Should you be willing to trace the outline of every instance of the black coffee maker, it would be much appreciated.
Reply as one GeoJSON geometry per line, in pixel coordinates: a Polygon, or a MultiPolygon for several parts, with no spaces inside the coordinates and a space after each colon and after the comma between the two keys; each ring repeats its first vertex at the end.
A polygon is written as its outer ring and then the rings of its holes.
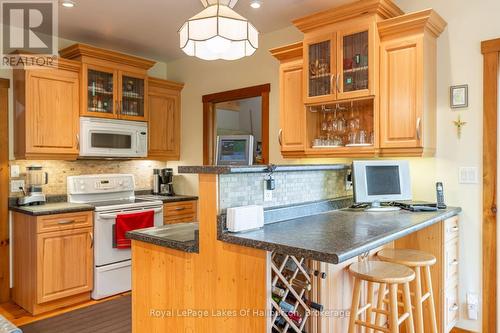
{"type": "Polygon", "coordinates": [[[173,185],[173,169],[169,168],[165,168],[163,169],[154,169],[154,194],[164,195],[169,196],[175,196],[173,185]]]}

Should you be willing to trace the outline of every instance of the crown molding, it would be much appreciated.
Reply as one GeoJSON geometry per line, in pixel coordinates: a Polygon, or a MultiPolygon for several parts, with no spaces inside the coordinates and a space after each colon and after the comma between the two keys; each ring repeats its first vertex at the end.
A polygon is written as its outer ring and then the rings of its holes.
{"type": "Polygon", "coordinates": [[[138,57],[121,53],[115,51],[99,48],[85,44],[78,43],[63,49],[59,51],[60,56],[64,58],[73,59],[79,59],[82,57],[88,57],[101,59],[122,64],[127,64],[131,66],[140,68],[145,70],[149,70],[156,62],[154,61],[138,57]]]}
{"type": "Polygon", "coordinates": [[[303,42],[296,42],[298,43],[291,44],[284,46],[271,49],[269,51],[275,58],[281,61],[296,58],[301,58],[303,55],[303,42]]]}
{"type": "Polygon", "coordinates": [[[496,39],[484,41],[481,44],[481,52],[484,54],[495,52],[500,52],[500,38],[499,38],[497,39],[496,39]]]}
{"type": "Polygon", "coordinates": [[[182,90],[184,86],[184,83],[182,83],[166,80],[153,77],[148,77],[148,86],[151,87],[155,87],[167,89],[178,90],[182,90]]]}
{"type": "Polygon", "coordinates": [[[443,32],[447,25],[447,22],[436,12],[432,9],[427,9],[422,11],[411,13],[385,20],[385,21],[378,22],[378,29],[380,37],[383,38],[390,35],[398,34],[403,32],[412,30],[421,31],[429,31],[436,39],[443,32]]]}
{"type": "Polygon", "coordinates": [[[383,19],[387,19],[402,15],[405,13],[391,0],[361,0],[352,3],[336,7],[300,18],[293,21],[293,24],[301,31],[305,33],[318,28],[328,25],[358,17],[362,15],[378,15],[383,19]]]}

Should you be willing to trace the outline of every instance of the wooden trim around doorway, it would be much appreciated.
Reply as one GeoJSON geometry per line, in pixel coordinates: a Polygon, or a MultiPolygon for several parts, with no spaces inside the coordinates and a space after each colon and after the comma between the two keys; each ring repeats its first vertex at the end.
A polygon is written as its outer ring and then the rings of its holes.
{"type": "Polygon", "coordinates": [[[482,234],[482,273],[483,278],[482,287],[482,332],[496,333],[497,313],[497,238],[497,207],[496,203],[497,181],[497,135],[498,89],[500,46],[500,39],[482,42],[483,64],[483,142],[483,204],[482,213],[483,217],[482,234]]]}
{"type": "Polygon", "coordinates": [[[8,176],[9,142],[8,119],[8,90],[10,84],[8,79],[0,79],[0,185],[0,271],[0,303],[7,302],[10,298],[10,283],[9,250],[9,226],[8,203],[9,188],[8,184],[9,180],[8,176]]]}
{"type": "Polygon", "coordinates": [[[215,104],[225,102],[255,97],[262,97],[262,146],[263,164],[269,164],[269,102],[270,84],[260,85],[211,94],[202,96],[203,108],[203,165],[211,165],[215,163],[214,146],[216,134],[215,111],[215,104]]]}

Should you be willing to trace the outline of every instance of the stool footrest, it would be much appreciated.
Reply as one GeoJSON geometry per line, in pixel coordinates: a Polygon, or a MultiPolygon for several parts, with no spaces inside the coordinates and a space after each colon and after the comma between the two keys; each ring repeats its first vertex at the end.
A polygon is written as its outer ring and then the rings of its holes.
{"type": "Polygon", "coordinates": [[[368,309],[372,307],[372,304],[368,303],[367,304],[360,308],[357,313],[356,315],[359,315],[363,313],[368,309]]]}
{"type": "Polygon", "coordinates": [[[402,323],[409,317],[409,313],[405,312],[407,313],[402,314],[399,318],[398,321],[398,325],[402,325],[400,324],[402,323]]]}
{"type": "Polygon", "coordinates": [[[363,321],[357,320],[354,322],[358,325],[362,326],[379,331],[386,332],[386,333],[390,333],[390,330],[387,328],[372,324],[363,321]]]}

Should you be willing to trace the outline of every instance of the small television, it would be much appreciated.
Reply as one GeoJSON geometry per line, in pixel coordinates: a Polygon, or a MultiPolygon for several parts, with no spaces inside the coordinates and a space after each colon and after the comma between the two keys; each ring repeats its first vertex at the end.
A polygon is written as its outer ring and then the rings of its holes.
{"type": "Polygon", "coordinates": [[[223,135],[217,136],[216,157],[216,165],[253,165],[254,143],[254,139],[253,135],[223,135]]]}
{"type": "Polygon", "coordinates": [[[366,210],[371,211],[380,211],[397,210],[400,208],[394,207],[382,207],[380,203],[397,201],[412,200],[411,181],[408,161],[401,161],[386,160],[382,161],[353,161],[352,170],[354,190],[354,201],[359,204],[362,203],[369,203],[372,205],[366,210]]]}

